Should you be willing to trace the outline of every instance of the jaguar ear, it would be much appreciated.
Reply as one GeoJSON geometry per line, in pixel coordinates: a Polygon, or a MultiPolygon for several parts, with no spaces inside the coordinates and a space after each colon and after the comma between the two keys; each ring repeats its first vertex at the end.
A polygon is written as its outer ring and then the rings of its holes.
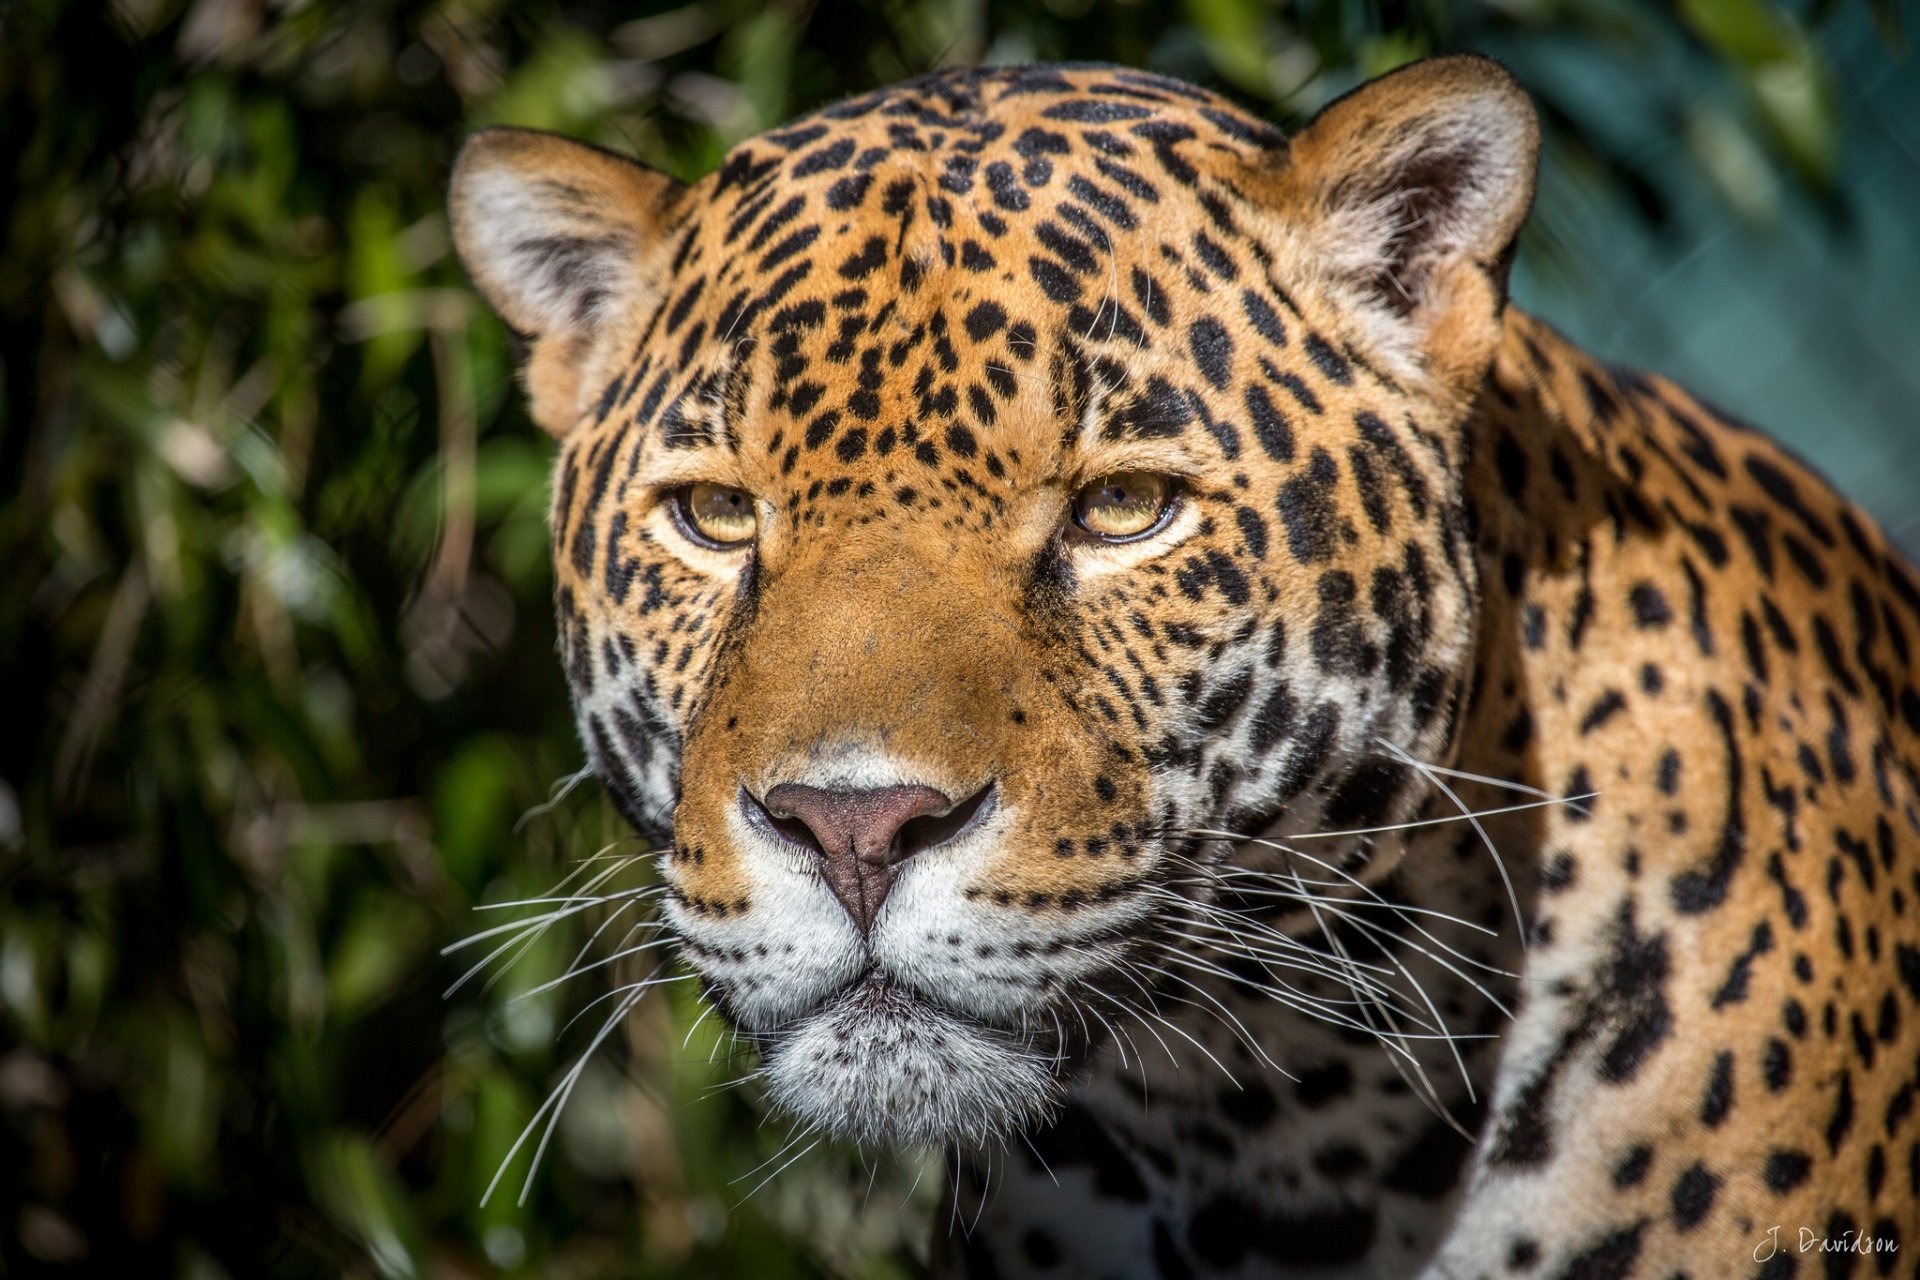
{"type": "Polygon", "coordinates": [[[1534,106],[1513,76],[1496,62],[1478,55],[1456,55],[1420,61],[1361,86],[1323,109],[1292,142],[1285,178],[1287,220],[1299,237],[1303,269],[1327,291],[1336,309],[1356,319],[1354,339],[1402,375],[1433,377],[1463,396],[1479,384],[1499,339],[1508,265],[1534,194],[1539,138],[1534,106]]]}
{"type": "Polygon", "coordinates": [[[479,291],[526,347],[524,373],[533,418],[553,436],[564,435],[582,415],[619,354],[610,340],[635,316],[645,315],[662,300],[669,268],[669,239],[686,187],[673,178],[606,151],[551,134],[516,128],[487,128],[468,138],[455,165],[449,193],[450,224],[458,255],[479,291]]]}

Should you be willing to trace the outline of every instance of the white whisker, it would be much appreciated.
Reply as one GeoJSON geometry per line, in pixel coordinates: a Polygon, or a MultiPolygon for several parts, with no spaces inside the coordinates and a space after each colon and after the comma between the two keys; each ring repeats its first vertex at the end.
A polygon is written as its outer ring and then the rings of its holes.
{"type": "Polygon", "coordinates": [[[530,1192],[533,1180],[563,1108],[592,1056],[624,1015],[632,1009],[644,993],[644,989],[629,993],[604,1023],[588,1046],[578,1057],[556,1089],[550,1092],[509,1149],[479,1202],[485,1206],[516,1155],[531,1135],[543,1116],[548,1118],[541,1140],[535,1152],[517,1204],[524,1205],[530,1192]]]}
{"type": "MultiPolygon", "coordinates": [[[[1393,909],[1400,905],[1385,898],[1376,890],[1336,865],[1285,844],[1263,838],[1239,836],[1228,832],[1196,830],[1185,834],[1238,843],[1248,843],[1275,850],[1290,858],[1303,859],[1338,876],[1369,899],[1393,909]]],[[[1441,949],[1467,963],[1503,976],[1512,977],[1517,975],[1467,956],[1439,938],[1414,919],[1407,919],[1408,927],[1441,949]]],[[[1498,936],[1497,932],[1482,926],[1462,921],[1469,927],[1490,936],[1498,936]]],[[[1330,905],[1330,899],[1316,898],[1321,905],[1330,905]]]]}
{"type": "Polygon", "coordinates": [[[789,1167],[812,1152],[825,1139],[817,1135],[813,1140],[776,1168],[746,1193],[734,1206],[736,1210],[746,1204],[756,1194],[789,1167]]]}
{"type": "Polygon", "coordinates": [[[548,798],[545,802],[532,806],[523,813],[511,828],[512,834],[518,835],[529,821],[557,808],[580,783],[593,775],[593,765],[588,761],[577,771],[558,780],[554,788],[550,788],[548,798]]]}
{"type": "Polygon", "coordinates": [[[670,938],[657,938],[630,948],[625,948],[592,963],[571,969],[557,977],[512,997],[516,1001],[526,999],[548,991],[577,976],[615,962],[623,958],[674,943],[678,939],[670,938]]]}
{"type": "Polygon", "coordinates": [[[660,976],[650,975],[646,978],[636,982],[615,987],[595,998],[580,1009],[560,1028],[561,1035],[565,1033],[588,1012],[605,1001],[618,998],[629,992],[643,992],[651,987],[695,979],[697,975],[690,973],[682,973],[660,976]]]}
{"type": "Polygon", "coordinates": [[[1427,775],[1430,783],[1438,789],[1458,808],[1480,838],[1494,863],[1504,885],[1514,917],[1522,950],[1526,950],[1528,929],[1516,890],[1503,859],[1477,814],[1473,813],[1449,786],[1419,761],[1395,744],[1387,743],[1388,748],[1400,760],[1427,775]]]}
{"type": "Polygon", "coordinates": [[[1350,837],[1376,834],[1463,822],[1471,822],[1479,818],[1571,804],[1578,800],[1595,798],[1599,792],[1587,792],[1577,796],[1558,797],[1436,817],[1370,827],[1302,833],[1288,836],[1288,840],[1297,841],[1350,837]]]}

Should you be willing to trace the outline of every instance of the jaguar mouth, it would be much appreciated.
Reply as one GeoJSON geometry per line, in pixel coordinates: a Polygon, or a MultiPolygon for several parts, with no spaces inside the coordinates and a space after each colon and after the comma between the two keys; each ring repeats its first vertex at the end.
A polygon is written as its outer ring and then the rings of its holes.
{"type": "MultiPolygon", "coordinates": [[[[876,963],[797,1021],[801,1024],[813,1019],[828,1017],[847,1029],[898,1029],[910,1037],[914,1027],[934,1023],[966,1028],[985,1039],[1021,1044],[1025,1050],[1059,1059],[1052,1046],[1042,1046],[1008,1026],[1002,1026],[918,990],[876,963]]],[[[783,1032],[774,1032],[770,1039],[777,1042],[783,1032]]]]}
{"type": "Polygon", "coordinates": [[[838,1010],[842,1016],[903,1025],[928,1014],[976,1029],[982,1036],[1019,1044],[1024,1052],[1040,1055],[1060,1078],[1070,1078],[1081,1061],[1099,1042],[1069,1031],[1070,1024],[1077,1030],[1078,1022],[1062,1021],[1057,1024],[1047,1016],[1050,1009],[1068,1007],[1070,1001],[1054,1000],[1028,1010],[1018,1023],[1002,1022],[967,1011],[920,990],[876,964],[814,1011],[838,1010]]]}
{"type": "Polygon", "coordinates": [[[763,1038],[762,1054],[773,1103],[810,1126],[856,1144],[882,1146],[961,1144],[976,1147],[1045,1119],[1060,1102],[1060,1057],[1027,1037],[952,1011],[903,986],[876,967],[802,1018],[763,1038]]]}
{"type": "Polygon", "coordinates": [[[876,1017],[896,1016],[903,1006],[926,1001],[893,979],[877,966],[872,966],[841,995],[852,1006],[868,1010],[876,1017]]]}

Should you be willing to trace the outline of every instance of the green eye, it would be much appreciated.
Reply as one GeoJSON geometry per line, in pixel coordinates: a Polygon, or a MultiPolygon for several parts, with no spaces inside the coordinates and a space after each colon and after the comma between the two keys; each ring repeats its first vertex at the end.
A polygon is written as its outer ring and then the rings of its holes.
{"type": "Polygon", "coordinates": [[[757,513],[753,499],[744,490],[701,481],[674,492],[674,500],[682,527],[698,542],[711,548],[732,549],[751,542],[757,529],[757,513]]]}
{"type": "Polygon", "coordinates": [[[1144,535],[1160,526],[1173,504],[1174,486],[1167,477],[1144,472],[1121,472],[1103,477],[1085,486],[1075,495],[1072,508],[1074,522],[1085,532],[1108,541],[1124,541],[1144,535]]]}

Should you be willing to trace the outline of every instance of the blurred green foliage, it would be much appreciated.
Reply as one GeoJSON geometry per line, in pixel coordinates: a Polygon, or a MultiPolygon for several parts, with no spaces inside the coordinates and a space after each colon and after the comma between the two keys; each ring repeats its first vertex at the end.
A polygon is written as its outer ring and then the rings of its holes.
{"type": "MultiPolygon", "coordinates": [[[[474,907],[542,896],[590,856],[635,850],[590,782],[536,810],[581,764],[551,646],[544,522],[548,449],[519,406],[504,334],[465,290],[440,213],[446,169],[464,133],[490,121],[561,129],[694,177],[739,139],[836,96],[945,64],[1042,58],[1112,59],[1214,84],[1288,125],[1363,78],[1431,51],[1473,47],[1508,59],[1539,94],[1548,130],[1547,179],[1529,269],[1572,288],[1603,266],[1567,209],[1597,207],[1658,234],[1674,204],[1710,190],[1726,219],[1845,222],[1839,77],[1823,39],[1831,8],[1756,0],[1493,0],[1010,2],[948,0],[650,5],[452,0],[269,4],[261,0],[21,0],[0,10],[0,154],[9,178],[0,291],[0,557],[14,566],[0,604],[0,678],[15,709],[0,740],[0,1274],[410,1276],[905,1275],[922,1256],[939,1170],[816,1150],[741,1202],[786,1138],[729,1079],[748,1070],[684,983],[666,984],[589,1066],[522,1205],[525,1149],[483,1207],[496,1168],[593,1029],[566,1019],[609,986],[603,969],[538,999],[513,999],[565,965],[603,919],[586,915],[547,932],[504,981],[447,989],[469,959],[441,949],[504,915],[474,907]],[[1571,49],[1612,77],[1613,93],[1576,95],[1552,71],[1571,49]],[[1649,168],[1633,130],[1685,140],[1685,162],[1649,168]]],[[[1889,3],[1870,5],[1890,64],[1903,41],[1889,3]]]]}

